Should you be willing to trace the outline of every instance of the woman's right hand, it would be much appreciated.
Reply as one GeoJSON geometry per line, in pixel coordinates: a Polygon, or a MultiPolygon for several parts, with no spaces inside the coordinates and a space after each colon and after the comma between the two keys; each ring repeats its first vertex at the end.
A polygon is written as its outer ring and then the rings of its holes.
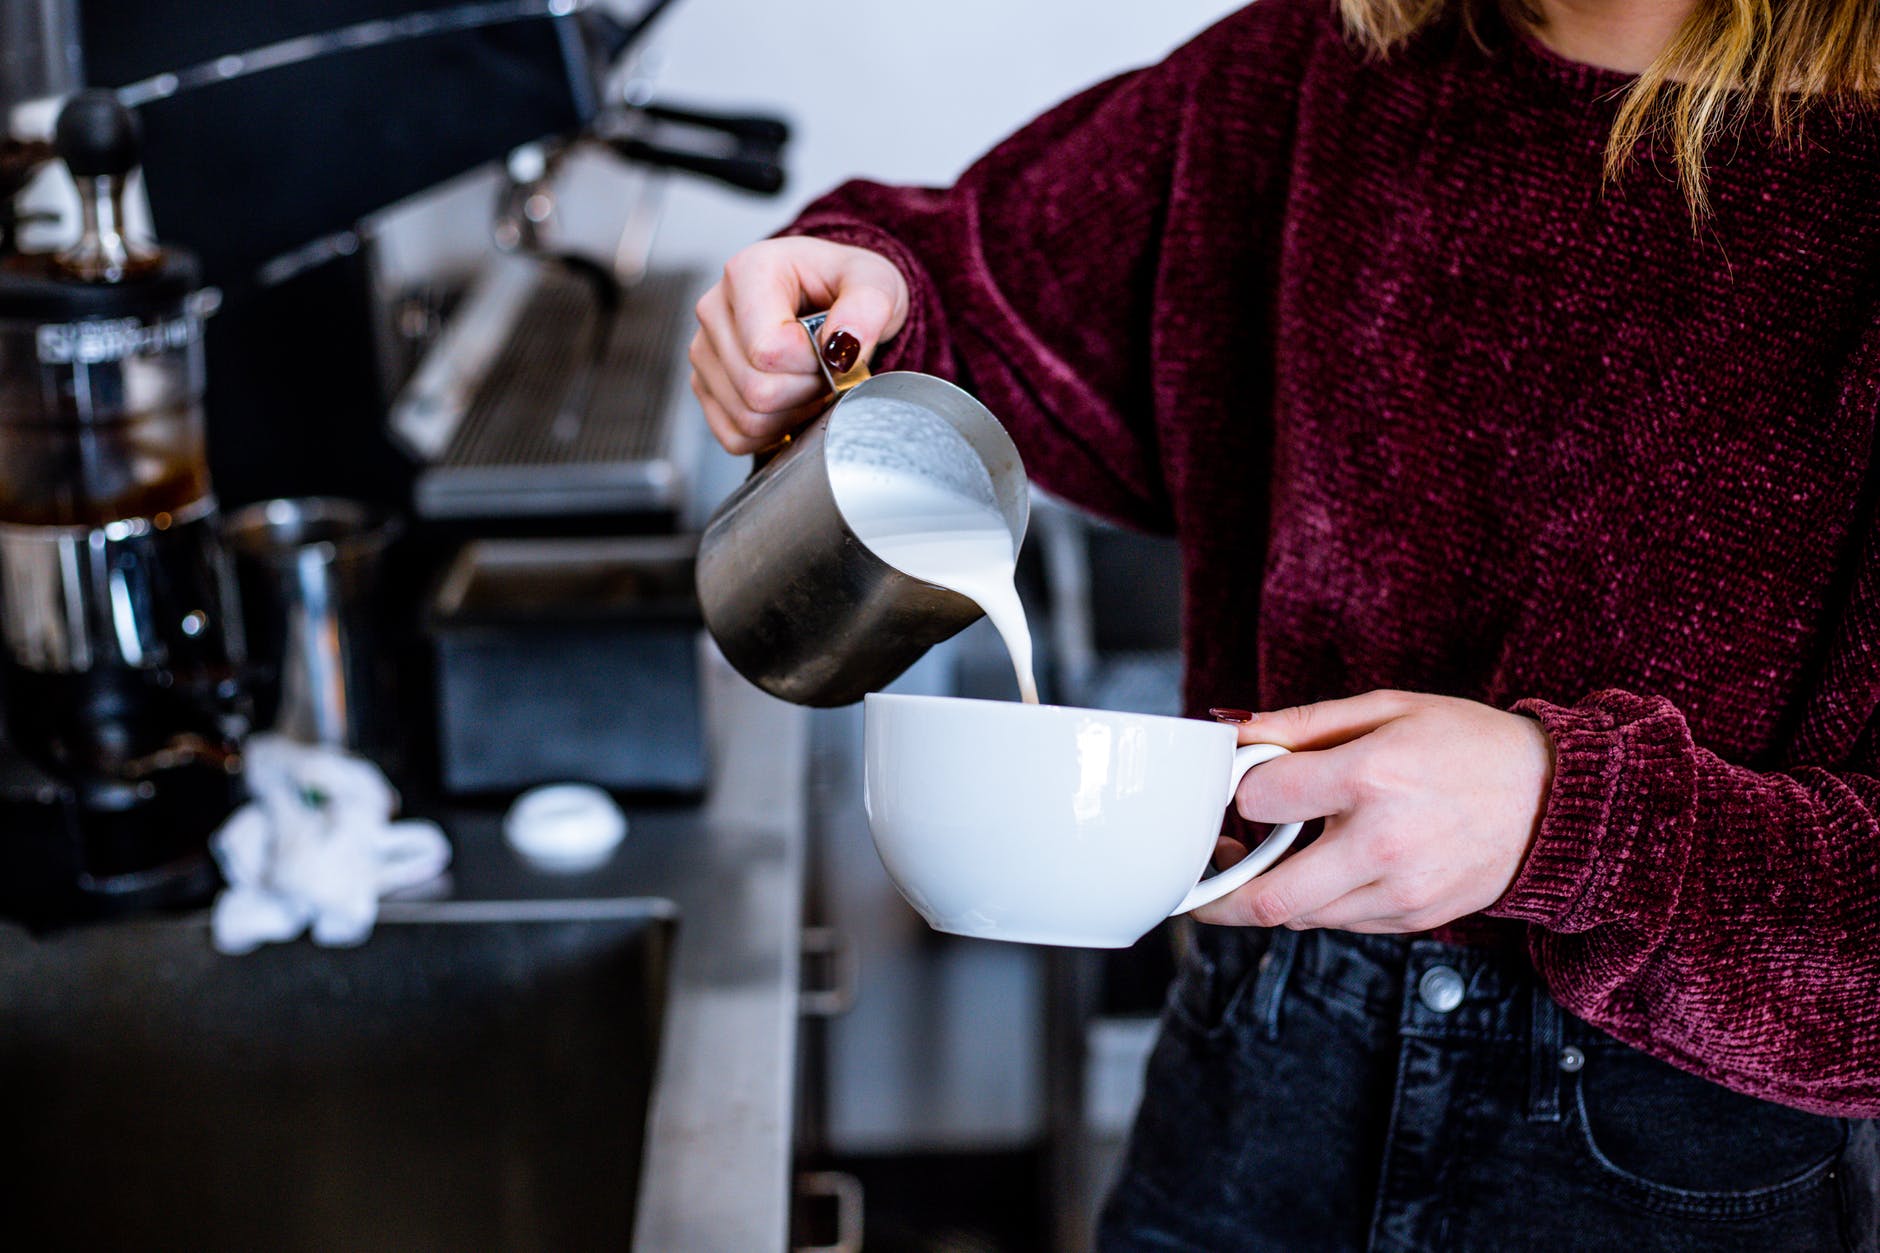
{"type": "Polygon", "coordinates": [[[715,436],[728,451],[738,455],[768,448],[815,416],[826,391],[809,340],[795,319],[806,310],[828,309],[823,342],[838,371],[871,358],[878,345],[897,334],[907,319],[910,296],[905,278],[887,258],[864,249],[805,236],[765,240],[741,251],[726,264],[722,280],[701,298],[696,309],[700,327],[690,347],[691,384],[715,436]]]}

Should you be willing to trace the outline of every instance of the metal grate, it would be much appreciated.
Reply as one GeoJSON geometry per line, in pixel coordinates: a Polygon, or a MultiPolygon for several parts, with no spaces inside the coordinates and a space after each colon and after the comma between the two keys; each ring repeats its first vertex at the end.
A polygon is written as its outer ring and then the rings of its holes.
{"type": "Polygon", "coordinates": [[[420,507],[432,516],[582,512],[669,506],[674,473],[669,462],[671,403],[681,336],[698,279],[688,272],[655,273],[624,294],[600,353],[590,357],[595,319],[603,315],[587,282],[572,274],[549,269],[528,302],[444,452],[420,482],[420,507]]]}

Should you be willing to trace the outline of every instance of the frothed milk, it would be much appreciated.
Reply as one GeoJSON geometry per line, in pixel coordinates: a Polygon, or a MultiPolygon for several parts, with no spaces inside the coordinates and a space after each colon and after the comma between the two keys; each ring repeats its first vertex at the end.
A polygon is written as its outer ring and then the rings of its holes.
{"type": "Polygon", "coordinates": [[[829,429],[825,458],[835,501],[851,531],[883,561],[910,576],[955,591],[978,604],[1000,634],[1011,655],[1023,700],[1038,703],[1028,624],[1015,588],[1016,544],[999,506],[991,476],[966,439],[944,420],[923,407],[886,397],[851,401],[829,429]]]}

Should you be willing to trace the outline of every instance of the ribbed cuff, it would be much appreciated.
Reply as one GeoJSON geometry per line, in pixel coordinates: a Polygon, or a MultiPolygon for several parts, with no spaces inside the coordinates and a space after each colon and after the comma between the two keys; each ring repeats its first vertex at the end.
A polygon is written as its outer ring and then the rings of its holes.
{"type": "Polygon", "coordinates": [[[1540,827],[1525,864],[1505,896],[1485,912],[1562,932],[1584,931],[1613,920],[1654,910],[1675,893],[1678,868],[1687,853],[1692,802],[1692,749],[1684,719],[1668,702],[1616,692],[1598,694],[1574,708],[1536,700],[1519,702],[1514,711],[1536,717],[1550,735],[1555,751],[1554,776],[1540,827]]]}

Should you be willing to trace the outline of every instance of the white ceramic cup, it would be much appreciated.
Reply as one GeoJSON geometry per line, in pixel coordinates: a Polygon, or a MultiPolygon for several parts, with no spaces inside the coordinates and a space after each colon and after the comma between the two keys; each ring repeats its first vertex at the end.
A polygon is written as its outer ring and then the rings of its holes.
{"type": "Polygon", "coordinates": [[[873,693],[865,698],[865,804],[877,849],[890,878],[909,902],[936,930],[981,938],[1087,948],[1126,948],[1163,920],[1223,897],[1273,865],[1299,834],[1298,822],[1276,827],[1242,862],[1204,881],[1224,814],[1248,769],[1288,752],[1276,744],[1238,747],[1235,727],[1194,720],[1053,706],[873,693]]]}

